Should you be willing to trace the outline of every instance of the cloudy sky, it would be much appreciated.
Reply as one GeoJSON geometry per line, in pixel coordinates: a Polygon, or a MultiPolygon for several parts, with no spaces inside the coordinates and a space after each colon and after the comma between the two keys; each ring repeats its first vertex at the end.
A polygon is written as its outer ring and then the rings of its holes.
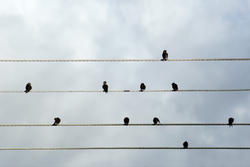
{"type": "MultiPolygon", "coordinates": [[[[75,58],[90,59],[116,59],[125,58],[152,59],[161,58],[162,49],[167,49],[171,58],[244,58],[249,57],[250,47],[250,0],[124,0],[75,0],[71,1],[61,0],[0,0],[0,58],[71,59],[75,58]]],[[[124,117],[128,116],[132,123],[151,123],[153,117],[158,116],[163,123],[176,122],[205,122],[218,123],[227,122],[228,117],[234,117],[236,122],[250,122],[250,95],[246,92],[204,93],[195,92],[191,93],[100,93],[28,94],[0,94],[0,124],[21,123],[52,123],[55,117],[60,117],[63,123],[121,123],[124,117]]],[[[0,69],[1,81],[0,90],[24,90],[26,82],[31,82],[34,90],[100,90],[104,79],[108,82],[110,89],[138,89],[141,82],[145,83],[148,89],[170,89],[172,81],[178,83],[180,89],[204,89],[249,88],[250,83],[249,72],[249,62],[151,62],[135,63],[0,63],[0,69]]],[[[113,146],[181,146],[183,141],[188,140],[191,146],[250,146],[250,135],[248,127],[87,127],[29,127],[5,128],[0,128],[1,137],[0,148],[11,147],[58,147],[113,146]]],[[[93,167],[105,166],[114,167],[149,167],[154,166],[158,167],[171,166],[176,167],[211,166],[244,167],[250,165],[249,151],[229,150],[100,150],[98,151],[0,151],[0,166],[7,167],[11,166],[28,167],[80,167],[84,166],[93,167]]]]}

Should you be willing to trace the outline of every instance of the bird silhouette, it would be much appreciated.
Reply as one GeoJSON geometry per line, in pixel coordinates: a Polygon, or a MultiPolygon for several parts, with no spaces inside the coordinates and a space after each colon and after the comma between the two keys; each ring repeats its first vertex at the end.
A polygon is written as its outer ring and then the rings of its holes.
{"type": "Polygon", "coordinates": [[[27,83],[25,89],[24,93],[25,92],[26,93],[30,92],[32,88],[31,83],[27,83]]]}
{"type": "Polygon", "coordinates": [[[178,85],[176,83],[172,83],[173,92],[174,91],[178,91],[178,85]]]}
{"type": "Polygon", "coordinates": [[[234,118],[230,117],[228,120],[228,124],[229,126],[233,126],[234,118]]]}
{"type": "Polygon", "coordinates": [[[153,124],[156,125],[161,122],[160,121],[157,117],[154,117],[153,120],[153,124]]]}
{"type": "Polygon", "coordinates": [[[129,123],[129,119],[130,118],[126,117],[124,119],[124,125],[128,125],[129,123]]]}
{"type": "Polygon", "coordinates": [[[163,58],[162,61],[166,61],[168,58],[168,54],[166,50],[163,50],[162,57],[163,58]]]}
{"type": "Polygon", "coordinates": [[[108,91],[108,86],[106,80],[105,82],[104,80],[103,85],[102,87],[104,92],[107,93],[108,91]]]}
{"type": "Polygon", "coordinates": [[[141,93],[142,92],[146,89],[146,85],[143,83],[141,83],[140,88],[141,93]]]}
{"type": "Polygon", "coordinates": [[[188,142],[186,140],[183,144],[183,148],[186,149],[188,149],[188,142]]]}
{"type": "Polygon", "coordinates": [[[54,124],[53,122],[52,126],[57,126],[61,121],[62,120],[58,117],[57,117],[55,118],[54,119],[54,124]]]}

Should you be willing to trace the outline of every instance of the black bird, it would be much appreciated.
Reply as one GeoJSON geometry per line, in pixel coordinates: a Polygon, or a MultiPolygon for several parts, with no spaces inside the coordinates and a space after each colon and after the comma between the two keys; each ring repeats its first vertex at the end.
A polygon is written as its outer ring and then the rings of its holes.
{"type": "Polygon", "coordinates": [[[174,91],[178,91],[178,85],[176,83],[172,83],[173,92],[174,91]]]}
{"type": "Polygon", "coordinates": [[[153,120],[154,125],[156,125],[161,122],[160,121],[157,117],[154,117],[153,120]]]}
{"type": "Polygon", "coordinates": [[[146,85],[143,83],[141,83],[140,88],[141,93],[142,92],[146,89],[146,85]]]}
{"type": "Polygon", "coordinates": [[[107,93],[108,91],[108,86],[106,81],[104,81],[103,84],[102,89],[103,87],[103,91],[107,93]]]}
{"type": "Polygon", "coordinates": [[[229,126],[233,126],[234,118],[230,117],[228,120],[228,124],[229,126]]]}
{"type": "Polygon", "coordinates": [[[62,120],[58,117],[57,117],[55,118],[54,119],[54,124],[53,122],[52,126],[57,126],[61,121],[62,120]]]}
{"type": "Polygon", "coordinates": [[[183,144],[183,148],[186,149],[188,149],[188,142],[186,140],[183,144]]]}
{"type": "Polygon", "coordinates": [[[163,58],[162,61],[166,61],[168,58],[168,54],[166,50],[163,50],[162,57],[163,58]]]}
{"type": "Polygon", "coordinates": [[[128,125],[129,123],[129,119],[130,118],[126,117],[124,119],[124,125],[128,125]]]}
{"type": "Polygon", "coordinates": [[[31,83],[27,83],[25,89],[24,93],[25,92],[26,93],[30,92],[30,91],[32,88],[31,83]]]}

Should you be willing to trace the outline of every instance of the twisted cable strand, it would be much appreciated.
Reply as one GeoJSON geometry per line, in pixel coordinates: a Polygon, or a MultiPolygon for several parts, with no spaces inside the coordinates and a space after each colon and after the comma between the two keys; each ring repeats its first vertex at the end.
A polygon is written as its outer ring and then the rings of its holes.
{"type": "MultiPolygon", "coordinates": [[[[245,92],[250,91],[250,89],[246,88],[242,89],[185,89],[176,91],[170,90],[145,90],[142,92],[139,90],[109,90],[109,93],[123,93],[121,92],[130,93],[128,92],[134,93],[138,92],[143,93],[156,92],[154,93],[161,92],[171,92],[175,93],[186,92],[245,92]]],[[[33,90],[28,93],[103,93],[103,91],[101,90],[33,90]]],[[[0,90],[0,93],[24,93],[24,91],[13,90],[0,90]]]]}
{"type": "Polygon", "coordinates": [[[187,59],[168,59],[167,61],[163,61],[160,59],[0,59],[0,62],[4,63],[8,62],[9,63],[13,62],[14,63],[30,63],[34,62],[39,63],[53,63],[62,62],[60,63],[67,62],[157,62],[178,61],[249,61],[250,59],[250,58],[191,58],[187,59]]]}
{"type": "MultiPolygon", "coordinates": [[[[115,127],[124,126],[124,127],[131,126],[138,126],[136,127],[143,126],[153,126],[157,127],[164,126],[229,126],[228,123],[162,123],[155,125],[148,123],[132,123],[128,125],[121,124],[117,124],[107,123],[106,124],[102,123],[98,124],[99,123],[95,123],[91,124],[60,124],[56,126],[63,127],[115,127]]],[[[45,127],[52,126],[52,124],[0,124],[0,127],[45,127]]],[[[233,123],[233,126],[250,126],[250,123],[233,123]]]]}
{"type": "Polygon", "coordinates": [[[250,148],[249,146],[241,147],[234,146],[222,147],[217,146],[215,147],[190,147],[187,149],[183,149],[183,147],[172,147],[174,146],[166,147],[145,147],[141,146],[143,147],[32,147],[14,148],[0,148],[0,151],[44,151],[61,150],[65,150],[63,151],[72,150],[191,150],[189,149],[194,150],[250,150],[250,148]]]}

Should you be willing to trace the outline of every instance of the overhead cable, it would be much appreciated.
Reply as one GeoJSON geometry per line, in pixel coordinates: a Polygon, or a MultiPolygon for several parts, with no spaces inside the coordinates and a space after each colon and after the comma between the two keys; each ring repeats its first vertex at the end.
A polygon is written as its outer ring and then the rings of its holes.
{"type": "Polygon", "coordinates": [[[183,147],[32,147],[14,148],[5,148],[1,147],[0,150],[1,151],[42,151],[63,150],[65,151],[70,150],[250,150],[250,147],[248,146],[243,147],[233,146],[227,146],[219,147],[221,146],[217,146],[215,147],[188,147],[188,149],[184,149],[183,147]]]}
{"type": "MultiPolygon", "coordinates": [[[[118,93],[125,92],[130,93],[128,92],[134,93],[138,92],[141,93],[145,93],[156,92],[154,93],[161,92],[171,92],[175,93],[182,92],[245,92],[250,91],[250,89],[249,88],[245,88],[243,89],[185,89],[176,91],[170,90],[145,90],[142,92],[139,90],[109,90],[108,93],[118,93]]],[[[103,93],[103,91],[101,90],[35,90],[33,91],[28,92],[30,93],[103,93]]],[[[24,91],[14,90],[0,90],[0,93],[24,93],[24,91]]]]}
{"type": "MultiPolygon", "coordinates": [[[[230,124],[226,123],[161,123],[156,125],[148,123],[137,124],[135,123],[131,123],[125,126],[132,126],[136,127],[145,126],[152,126],[156,127],[167,126],[227,126],[230,124]]],[[[104,124],[104,123],[99,124],[93,123],[95,124],[59,124],[56,126],[61,127],[115,127],[124,126],[124,124],[112,124],[108,123],[104,124]]],[[[52,126],[52,124],[0,124],[0,127],[45,127],[52,126]]],[[[250,123],[234,123],[233,126],[250,126],[250,123]]]]}
{"type": "Polygon", "coordinates": [[[249,61],[250,59],[250,58],[198,58],[180,59],[168,59],[165,61],[160,60],[162,59],[5,59],[1,58],[0,61],[2,63],[55,63],[78,62],[78,63],[83,62],[169,62],[174,61],[172,62],[183,61],[249,61]]]}

